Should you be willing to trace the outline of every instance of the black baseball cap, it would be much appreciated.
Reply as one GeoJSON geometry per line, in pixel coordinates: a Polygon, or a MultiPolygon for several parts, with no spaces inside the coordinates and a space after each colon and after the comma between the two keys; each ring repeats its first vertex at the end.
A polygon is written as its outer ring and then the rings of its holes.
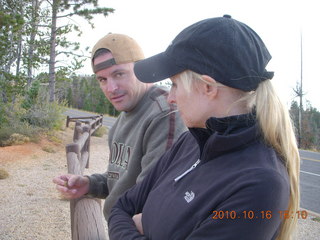
{"type": "Polygon", "coordinates": [[[273,72],[268,72],[265,68],[271,57],[265,45],[257,33],[245,24],[234,19],[229,15],[225,15],[222,17],[205,19],[189,26],[179,33],[165,51],[152,57],[137,62],[134,67],[135,74],[140,81],[148,83],[160,81],[173,76],[186,70],[191,70],[199,74],[210,76],[222,84],[245,91],[250,91],[255,90],[261,81],[273,78],[273,72]]]}

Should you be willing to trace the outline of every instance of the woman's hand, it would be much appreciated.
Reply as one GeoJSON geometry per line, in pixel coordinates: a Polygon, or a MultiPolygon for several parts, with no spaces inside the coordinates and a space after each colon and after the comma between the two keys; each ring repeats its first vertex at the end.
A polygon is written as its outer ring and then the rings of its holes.
{"type": "Polygon", "coordinates": [[[132,217],[133,220],[137,229],[141,235],[144,235],[142,224],[142,213],[138,214],[137,214],[132,217]]]}

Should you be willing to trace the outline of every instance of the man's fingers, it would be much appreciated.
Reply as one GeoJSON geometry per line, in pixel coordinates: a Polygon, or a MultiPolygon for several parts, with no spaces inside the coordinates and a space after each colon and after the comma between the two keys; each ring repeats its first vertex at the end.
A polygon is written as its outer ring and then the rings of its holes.
{"type": "Polygon", "coordinates": [[[86,180],[85,182],[86,177],[81,176],[77,175],[73,175],[75,176],[71,176],[68,181],[68,186],[71,187],[81,187],[86,184],[86,180]]]}
{"type": "Polygon", "coordinates": [[[56,189],[61,192],[64,193],[66,193],[70,190],[68,188],[61,185],[56,185],[56,189]]]}
{"type": "Polygon", "coordinates": [[[77,182],[78,182],[80,177],[78,176],[73,176],[69,178],[68,182],[68,186],[71,187],[75,186],[77,182]]]}
{"type": "Polygon", "coordinates": [[[58,185],[64,186],[65,185],[65,181],[66,182],[69,180],[64,180],[60,177],[55,177],[53,180],[54,183],[58,185]]]}
{"type": "Polygon", "coordinates": [[[57,185],[56,184],[56,189],[65,197],[69,199],[72,199],[77,197],[75,196],[77,192],[77,190],[75,189],[70,189],[63,186],[57,185]]]}

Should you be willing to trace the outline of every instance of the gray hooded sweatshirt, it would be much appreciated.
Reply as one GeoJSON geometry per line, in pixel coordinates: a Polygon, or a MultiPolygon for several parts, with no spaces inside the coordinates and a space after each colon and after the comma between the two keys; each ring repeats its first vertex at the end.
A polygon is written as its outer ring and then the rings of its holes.
{"type": "Polygon", "coordinates": [[[164,152],[170,148],[175,141],[183,132],[187,130],[180,117],[174,105],[167,103],[168,92],[158,86],[152,86],[146,93],[138,103],[136,107],[130,112],[122,112],[108,134],[108,141],[110,152],[108,168],[106,172],[102,174],[95,174],[88,176],[90,180],[90,189],[87,195],[99,198],[105,198],[104,209],[104,214],[107,221],[111,209],[120,196],[137,182],[141,181],[164,152]]]}

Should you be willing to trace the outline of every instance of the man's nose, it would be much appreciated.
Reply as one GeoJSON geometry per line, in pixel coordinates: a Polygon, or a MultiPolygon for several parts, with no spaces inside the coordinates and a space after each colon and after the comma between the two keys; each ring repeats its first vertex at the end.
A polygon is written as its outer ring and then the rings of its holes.
{"type": "Polygon", "coordinates": [[[118,86],[116,82],[111,79],[109,80],[108,81],[105,87],[105,89],[106,91],[111,93],[117,90],[118,88],[118,86]]]}

